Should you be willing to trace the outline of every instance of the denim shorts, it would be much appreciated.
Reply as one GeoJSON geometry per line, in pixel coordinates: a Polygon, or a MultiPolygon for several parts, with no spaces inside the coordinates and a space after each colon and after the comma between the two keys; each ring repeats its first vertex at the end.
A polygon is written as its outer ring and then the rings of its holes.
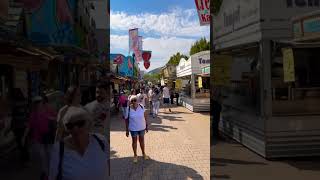
{"type": "Polygon", "coordinates": [[[140,130],[142,131],[130,131],[132,137],[143,136],[144,136],[145,132],[145,130],[140,130]]]}

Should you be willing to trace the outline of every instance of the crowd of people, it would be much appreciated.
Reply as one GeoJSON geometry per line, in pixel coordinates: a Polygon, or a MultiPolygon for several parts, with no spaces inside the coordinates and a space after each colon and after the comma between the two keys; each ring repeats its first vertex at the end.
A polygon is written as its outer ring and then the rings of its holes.
{"type": "Polygon", "coordinates": [[[109,165],[109,137],[108,124],[109,100],[107,94],[109,86],[106,83],[100,82],[96,85],[95,100],[83,106],[81,104],[82,94],[79,86],[74,85],[69,87],[64,95],[64,106],[57,110],[52,107],[49,102],[48,97],[44,94],[32,98],[32,106],[28,109],[28,102],[19,88],[14,90],[14,102],[12,116],[12,129],[15,135],[17,145],[21,158],[21,162],[24,166],[35,165],[33,162],[38,162],[42,172],[39,175],[41,180],[84,180],[91,179],[104,180],[108,178],[110,172],[109,165]]]}

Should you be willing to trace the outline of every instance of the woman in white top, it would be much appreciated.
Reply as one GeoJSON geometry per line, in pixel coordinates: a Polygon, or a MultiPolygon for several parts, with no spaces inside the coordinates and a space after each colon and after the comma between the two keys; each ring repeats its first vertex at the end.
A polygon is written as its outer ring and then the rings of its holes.
{"type": "Polygon", "coordinates": [[[65,127],[71,135],[56,143],[51,153],[49,173],[49,180],[86,180],[90,179],[99,180],[104,180],[108,179],[109,165],[109,145],[103,135],[97,134],[89,134],[89,122],[93,121],[87,111],[86,112],[83,108],[73,107],[68,110],[65,118],[62,120],[65,127]]]}
{"type": "Polygon", "coordinates": [[[148,132],[148,125],[144,107],[141,105],[137,103],[137,96],[133,95],[130,98],[130,105],[128,108],[126,119],[126,134],[127,138],[129,135],[129,131],[130,131],[132,138],[132,146],[134,154],[134,160],[133,158],[134,163],[138,163],[137,148],[137,142],[139,136],[139,141],[142,153],[145,160],[149,159],[145,152],[145,145],[144,136],[145,132],[148,132]]]}

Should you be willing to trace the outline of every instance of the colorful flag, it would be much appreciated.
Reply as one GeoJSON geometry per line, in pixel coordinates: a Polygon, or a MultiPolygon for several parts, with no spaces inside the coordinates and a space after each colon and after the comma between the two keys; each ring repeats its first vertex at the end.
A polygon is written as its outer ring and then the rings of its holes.
{"type": "Polygon", "coordinates": [[[142,42],[143,38],[142,36],[138,36],[139,50],[140,51],[144,50],[143,49],[143,40],[142,42]]]}
{"type": "Polygon", "coordinates": [[[142,53],[142,57],[144,61],[149,61],[151,57],[152,52],[150,51],[143,51],[142,53]]]}
{"type": "Polygon", "coordinates": [[[138,29],[136,28],[134,29],[130,29],[129,32],[129,52],[136,52],[134,51],[138,50],[139,46],[139,42],[138,29]]]}
{"type": "Polygon", "coordinates": [[[131,69],[133,68],[133,64],[132,66],[130,55],[128,58],[128,68],[131,69]]]}
{"type": "Polygon", "coordinates": [[[208,0],[195,0],[195,3],[197,8],[200,24],[202,26],[210,25],[210,17],[211,19],[210,10],[210,1],[208,0]]]}

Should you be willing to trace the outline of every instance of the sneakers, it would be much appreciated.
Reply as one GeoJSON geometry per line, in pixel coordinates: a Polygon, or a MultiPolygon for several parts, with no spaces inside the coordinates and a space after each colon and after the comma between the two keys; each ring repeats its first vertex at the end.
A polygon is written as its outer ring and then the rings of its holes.
{"type": "Polygon", "coordinates": [[[138,161],[138,156],[134,156],[133,161],[135,163],[139,162],[138,161]]]}

